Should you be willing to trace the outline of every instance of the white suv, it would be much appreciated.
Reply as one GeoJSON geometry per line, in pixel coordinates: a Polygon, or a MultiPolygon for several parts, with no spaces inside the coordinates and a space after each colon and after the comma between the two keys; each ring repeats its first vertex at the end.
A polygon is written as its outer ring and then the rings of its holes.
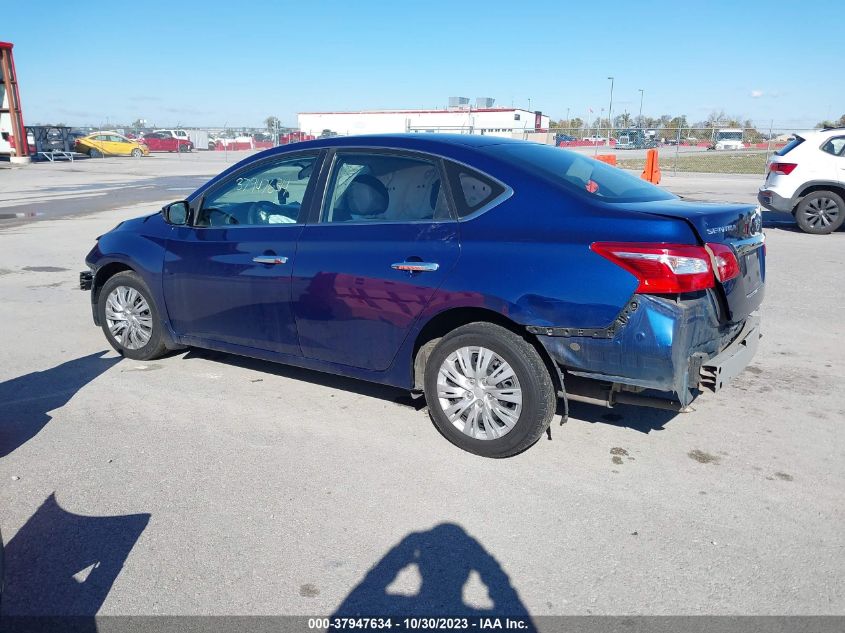
{"type": "Polygon", "coordinates": [[[153,131],[156,133],[164,133],[169,134],[174,138],[187,141],[191,140],[187,131],[182,129],[158,129],[153,131]]]}
{"type": "Polygon", "coordinates": [[[809,133],[796,137],[769,159],[766,180],[758,193],[758,202],[768,210],[792,213],[802,231],[814,234],[828,234],[839,228],[845,220],[845,128],[834,128],[809,133]]]}

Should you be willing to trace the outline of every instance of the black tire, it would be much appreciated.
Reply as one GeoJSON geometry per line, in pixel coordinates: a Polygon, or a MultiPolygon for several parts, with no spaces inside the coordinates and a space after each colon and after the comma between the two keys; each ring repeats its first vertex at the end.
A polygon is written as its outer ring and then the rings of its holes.
{"type": "Polygon", "coordinates": [[[829,234],[841,227],[845,219],[845,202],[841,196],[829,191],[814,191],[803,198],[795,210],[795,218],[798,225],[804,232],[817,235],[829,234]]]}
{"type": "Polygon", "coordinates": [[[131,151],[131,156],[134,158],[141,158],[143,155],[142,149],[136,148],[131,151]]]}
{"type": "Polygon", "coordinates": [[[106,281],[100,291],[97,308],[99,321],[106,337],[111,346],[119,353],[128,358],[136,360],[152,360],[165,354],[167,350],[164,340],[160,314],[149,290],[144,282],[137,273],[130,271],[124,271],[115,274],[106,281]],[[110,294],[119,286],[131,288],[137,291],[143,298],[147,304],[151,321],[152,332],[145,346],[135,349],[125,347],[110,331],[106,314],[106,305],[110,294]]]}
{"type": "Polygon", "coordinates": [[[101,158],[103,157],[103,153],[96,149],[90,149],[89,152],[89,157],[92,158],[101,158]]]}
{"type": "Polygon", "coordinates": [[[456,329],[447,335],[436,345],[426,364],[424,380],[424,389],[430,417],[440,432],[455,445],[471,453],[481,456],[495,458],[504,458],[520,453],[535,443],[547,429],[556,410],[557,398],[555,386],[545,363],[535,347],[518,334],[495,324],[480,322],[469,324],[456,329]],[[493,352],[511,366],[522,391],[521,411],[514,426],[501,436],[493,439],[480,439],[472,437],[456,427],[448,418],[438,397],[438,375],[442,365],[452,353],[461,348],[475,346],[483,347],[493,352]]]}

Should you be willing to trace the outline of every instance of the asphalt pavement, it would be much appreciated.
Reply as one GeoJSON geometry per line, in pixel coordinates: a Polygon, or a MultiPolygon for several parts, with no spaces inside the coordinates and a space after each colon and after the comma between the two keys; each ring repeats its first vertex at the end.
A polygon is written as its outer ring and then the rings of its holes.
{"type": "MultiPolygon", "coordinates": [[[[843,501],[845,486],[845,397],[840,387],[845,364],[840,271],[845,263],[845,232],[819,238],[768,222],[768,286],[763,311],[763,338],[753,364],[725,390],[699,398],[692,413],[681,414],[624,406],[608,409],[573,403],[568,423],[552,422],[552,436],[510,460],[488,460],[461,452],[439,435],[422,407],[400,390],[223,354],[191,350],[148,363],[119,358],[92,324],[88,296],[76,288],[84,257],[97,236],[121,220],[148,211],[153,201],[125,206],[116,197],[112,210],[50,218],[0,229],[0,529],[7,544],[4,614],[273,614],[326,615],[345,612],[363,601],[379,609],[400,603],[427,613],[460,605],[533,614],[841,614],[845,611],[843,501]]],[[[26,196],[38,186],[36,173],[67,174],[55,182],[72,195],[100,176],[48,169],[0,170],[0,196],[26,196]]],[[[184,174],[115,173],[113,182],[201,175],[186,168],[184,174]]],[[[731,196],[731,186],[750,199],[755,191],[736,179],[720,195],[731,196]]],[[[716,189],[717,184],[678,180],[678,186],[716,189]]]]}

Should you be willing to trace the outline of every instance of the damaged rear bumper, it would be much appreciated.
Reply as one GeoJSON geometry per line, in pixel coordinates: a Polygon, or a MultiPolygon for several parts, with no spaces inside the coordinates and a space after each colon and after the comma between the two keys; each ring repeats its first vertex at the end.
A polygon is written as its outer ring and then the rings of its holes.
{"type": "Polygon", "coordinates": [[[610,403],[614,400],[613,393],[652,390],[666,393],[682,407],[689,405],[704,387],[716,391],[744,369],[754,355],[760,335],[760,317],[754,313],[741,323],[720,325],[717,298],[711,292],[704,292],[692,298],[676,299],[651,295],[637,295],[620,317],[621,321],[605,331],[568,330],[560,328],[530,328],[555,362],[568,374],[609,384],[611,388],[610,403]]]}
{"type": "Polygon", "coordinates": [[[732,379],[741,373],[755,355],[761,334],[760,329],[760,315],[755,313],[749,316],[741,332],[730,345],[714,357],[709,359],[702,364],[700,372],[700,386],[715,392],[719,390],[732,379]]]}

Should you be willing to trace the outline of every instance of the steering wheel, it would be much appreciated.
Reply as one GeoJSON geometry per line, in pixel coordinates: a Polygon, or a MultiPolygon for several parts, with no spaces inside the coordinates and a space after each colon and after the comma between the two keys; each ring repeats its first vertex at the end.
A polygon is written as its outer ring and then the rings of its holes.
{"type": "Polygon", "coordinates": [[[215,215],[223,216],[222,225],[233,225],[241,223],[236,217],[227,212],[217,208],[209,208],[204,210],[209,219],[209,226],[218,226],[217,222],[211,222],[210,216],[215,215]]]}
{"type": "Polygon", "coordinates": [[[269,216],[279,214],[279,206],[269,201],[257,201],[251,203],[248,213],[248,223],[252,225],[261,224],[269,224],[269,216]]]}

